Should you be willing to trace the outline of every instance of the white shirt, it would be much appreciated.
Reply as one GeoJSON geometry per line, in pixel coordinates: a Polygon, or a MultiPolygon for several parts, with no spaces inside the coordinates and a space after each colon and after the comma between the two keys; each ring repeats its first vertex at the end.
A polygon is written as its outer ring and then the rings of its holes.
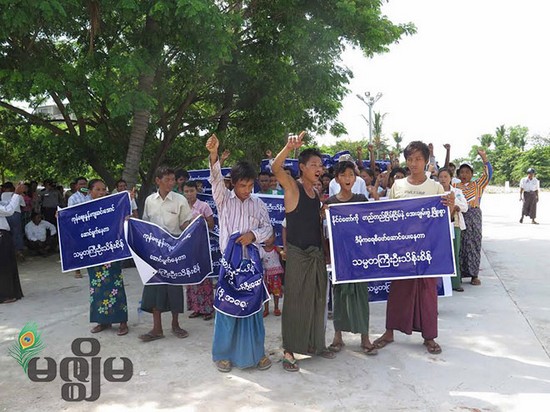
{"type": "Polygon", "coordinates": [[[157,224],[173,235],[178,236],[182,233],[181,225],[188,221],[192,218],[191,210],[186,199],[183,195],[173,192],[169,192],[163,200],[158,192],[150,195],[146,198],[142,219],[157,224]]]}
{"type": "Polygon", "coordinates": [[[85,195],[81,192],[79,190],[69,197],[68,202],[68,206],[72,206],[86,202],[92,200],[89,194],[85,195]]]}
{"type": "Polygon", "coordinates": [[[538,191],[540,188],[540,184],[537,178],[533,176],[532,180],[527,177],[522,178],[520,182],[520,188],[524,190],[526,192],[531,192],[538,191]]]}
{"type": "MultiPolygon", "coordinates": [[[[1,196],[1,200],[8,203],[11,201],[12,197],[15,193],[13,192],[3,192],[1,196]]],[[[20,196],[20,200],[17,204],[14,210],[14,213],[21,213],[21,206],[25,207],[26,205],[24,200],[22,196],[20,196]]]]}
{"type": "MultiPolygon", "coordinates": [[[[368,198],[369,194],[366,187],[365,181],[357,175],[354,185],[352,187],[351,192],[357,194],[362,194],[368,198]]],[[[335,179],[332,179],[329,184],[329,196],[334,196],[340,192],[340,186],[335,179]]]]}
{"type": "Polygon", "coordinates": [[[57,232],[55,226],[49,222],[45,220],[41,220],[37,226],[33,221],[31,221],[25,225],[25,235],[29,241],[39,241],[43,242],[46,241],[47,235],[47,230],[50,230],[50,235],[54,236],[57,232]]]}
{"type": "Polygon", "coordinates": [[[0,230],[10,231],[10,227],[8,222],[5,217],[13,214],[16,207],[19,204],[21,196],[14,193],[11,198],[10,202],[6,204],[0,204],[0,230]]]}

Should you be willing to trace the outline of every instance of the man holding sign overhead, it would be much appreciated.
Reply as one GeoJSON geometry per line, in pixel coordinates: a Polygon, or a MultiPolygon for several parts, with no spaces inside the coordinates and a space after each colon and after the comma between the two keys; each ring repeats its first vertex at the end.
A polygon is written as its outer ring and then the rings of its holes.
{"type": "MultiPolygon", "coordinates": [[[[396,280],[392,281],[387,303],[386,320],[386,332],[379,338],[374,341],[374,345],[379,349],[383,348],[394,340],[394,329],[410,335],[414,331],[421,332],[424,339],[424,344],[432,355],[441,353],[441,348],[435,341],[437,334],[437,277],[396,280]]],[[[419,141],[413,141],[405,148],[404,153],[407,165],[411,173],[407,178],[396,180],[391,189],[389,195],[390,199],[398,199],[443,194],[444,190],[440,184],[426,177],[425,168],[429,160],[430,153],[427,145],[419,141]]],[[[442,203],[452,209],[454,208],[454,195],[452,191],[448,196],[442,196],[442,203]]]]}

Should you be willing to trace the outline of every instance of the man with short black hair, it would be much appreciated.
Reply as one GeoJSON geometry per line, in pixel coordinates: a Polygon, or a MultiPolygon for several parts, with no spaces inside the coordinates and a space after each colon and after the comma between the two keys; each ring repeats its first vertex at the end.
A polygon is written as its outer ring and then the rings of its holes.
{"type": "MultiPolygon", "coordinates": [[[[164,165],[156,169],[155,182],[158,187],[158,192],[151,194],[145,201],[142,219],[156,224],[176,237],[181,234],[191,219],[191,210],[185,197],[173,191],[176,180],[174,170],[164,165]]],[[[143,341],[148,342],[159,339],[164,337],[161,317],[163,312],[172,312],[172,333],[179,338],[184,338],[188,337],[188,332],[181,328],[179,324],[178,315],[184,312],[183,286],[164,285],[148,285],[144,286],[141,305],[142,310],[153,314],[153,327],[151,331],[138,337],[143,341]]]]}
{"type": "Polygon", "coordinates": [[[520,201],[523,201],[522,208],[522,215],[520,219],[520,223],[523,223],[523,216],[529,216],[532,220],[532,224],[539,224],[536,221],[537,204],[539,199],[538,194],[540,187],[540,182],[535,176],[535,169],[529,168],[527,171],[527,176],[521,179],[520,184],[520,201]]]}

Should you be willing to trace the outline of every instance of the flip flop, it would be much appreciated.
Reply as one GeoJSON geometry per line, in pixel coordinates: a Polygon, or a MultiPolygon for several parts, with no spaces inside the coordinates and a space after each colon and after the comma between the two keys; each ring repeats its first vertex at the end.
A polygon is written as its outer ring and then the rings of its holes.
{"type": "Polygon", "coordinates": [[[476,285],[474,286],[481,285],[481,281],[476,277],[473,277],[470,283],[472,284],[470,285],[476,285]]]}
{"type": "Polygon", "coordinates": [[[264,318],[268,316],[269,314],[269,310],[265,311],[267,310],[264,310],[263,315],[264,318]]]}
{"type": "Polygon", "coordinates": [[[209,321],[209,320],[213,319],[213,314],[207,314],[203,316],[203,320],[205,321],[209,321]]]}
{"type": "Polygon", "coordinates": [[[381,337],[380,337],[373,342],[373,344],[377,349],[381,349],[390,344],[395,341],[393,340],[387,340],[381,337]]]}
{"type": "Polygon", "coordinates": [[[335,344],[333,343],[329,345],[328,350],[329,350],[336,353],[340,352],[343,346],[345,346],[345,344],[343,343],[337,343],[335,344]]]}
{"type": "Polygon", "coordinates": [[[172,333],[177,337],[182,339],[188,337],[189,335],[189,333],[183,329],[179,328],[180,329],[172,329],[172,333]]]}
{"type": "Polygon", "coordinates": [[[269,369],[272,365],[272,363],[270,359],[266,356],[265,356],[258,362],[257,367],[257,369],[261,370],[265,370],[269,369]]]}
{"type": "Polygon", "coordinates": [[[202,315],[198,312],[194,312],[192,313],[187,317],[190,318],[196,318],[201,316],[202,315]]]}
{"type": "Polygon", "coordinates": [[[370,347],[364,346],[362,346],[363,352],[365,355],[370,356],[374,356],[378,354],[378,350],[376,346],[374,344],[370,347]]]}
{"type": "Polygon", "coordinates": [[[291,359],[293,360],[288,359],[284,356],[282,361],[283,369],[288,372],[297,372],[301,369],[297,363],[296,359],[291,359]]]}
{"type": "Polygon", "coordinates": [[[123,336],[127,334],[128,334],[129,330],[130,329],[126,326],[124,327],[120,326],[117,332],[118,337],[119,336],[123,336]]]}
{"type": "Polygon", "coordinates": [[[324,349],[317,355],[325,359],[333,359],[336,357],[336,353],[333,352],[328,349],[324,349]]]}
{"type": "Polygon", "coordinates": [[[139,336],[139,339],[143,341],[144,342],[150,342],[156,340],[161,339],[165,337],[164,335],[153,335],[153,334],[149,332],[145,334],[139,336]]]}
{"type": "Polygon", "coordinates": [[[14,298],[10,298],[6,299],[2,301],[0,301],[0,304],[5,304],[17,302],[15,301],[18,299],[14,298]]]}
{"type": "Polygon", "coordinates": [[[99,324],[90,330],[91,333],[98,333],[110,328],[111,328],[111,324],[99,324]]]}
{"type": "Polygon", "coordinates": [[[230,361],[226,360],[220,360],[215,363],[218,370],[219,371],[225,373],[227,373],[231,371],[232,367],[232,365],[230,361]]]}
{"type": "Polygon", "coordinates": [[[275,309],[274,311],[274,315],[277,316],[281,316],[281,311],[279,309],[275,309]]]}
{"type": "Polygon", "coordinates": [[[439,344],[435,342],[431,343],[433,344],[429,344],[426,342],[422,343],[427,347],[428,352],[431,354],[439,354],[443,351],[442,350],[439,344]]]}

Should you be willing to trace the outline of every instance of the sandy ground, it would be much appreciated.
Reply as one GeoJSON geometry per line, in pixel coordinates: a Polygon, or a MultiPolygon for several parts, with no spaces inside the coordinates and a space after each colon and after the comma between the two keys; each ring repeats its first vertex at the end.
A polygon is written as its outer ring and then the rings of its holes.
{"type": "MultiPolygon", "coordinates": [[[[150,411],[243,411],[254,410],[287,411],[347,410],[416,411],[525,411],[548,410],[550,403],[550,300],[549,264],[550,242],[550,193],[543,193],[539,205],[540,225],[519,224],[520,203],[517,194],[486,194],[483,200],[484,222],[484,237],[480,288],[464,284],[466,291],[450,298],[439,299],[439,342],[444,350],[440,356],[427,354],[419,335],[396,334],[396,341],[373,358],[361,354],[359,336],[345,334],[346,347],[334,360],[303,358],[300,373],[285,373],[281,366],[280,319],[271,315],[265,319],[266,347],[274,366],[267,371],[237,369],[228,374],[219,374],[211,361],[210,351],[213,322],[187,318],[184,313],[182,325],[191,335],[185,339],[177,339],[165,328],[166,339],[146,343],[140,342],[136,336],[149,330],[152,320],[146,312],[138,320],[137,307],[143,288],[135,269],[125,269],[124,274],[130,309],[130,334],[119,338],[113,329],[94,335],[101,343],[100,357],[128,357],[134,363],[134,375],[128,383],[111,383],[102,378],[100,398],[94,402],[69,403],[61,399],[62,380],[59,376],[50,383],[31,382],[16,362],[8,356],[8,349],[26,322],[37,322],[47,347],[40,356],[50,356],[59,363],[63,357],[71,356],[71,342],[77,337],[90,337],[88,315],[88,278],[76,279],[70,274],[61,273],[57,257],[34,257],[19,266],[25,298],[17,303],[0,306],[0,411],[56,411],[60,410],[123,411],[129,410],[150,411]]],[[[371,304],[371,329],[373,339],[384,331],[385,304],[371,304]]],[[[326,335],[328,344],[334,331],[330,323],[326,335]]],[[[164,321],[169,328],[169,316],[165,314],[164,321]]]]}

